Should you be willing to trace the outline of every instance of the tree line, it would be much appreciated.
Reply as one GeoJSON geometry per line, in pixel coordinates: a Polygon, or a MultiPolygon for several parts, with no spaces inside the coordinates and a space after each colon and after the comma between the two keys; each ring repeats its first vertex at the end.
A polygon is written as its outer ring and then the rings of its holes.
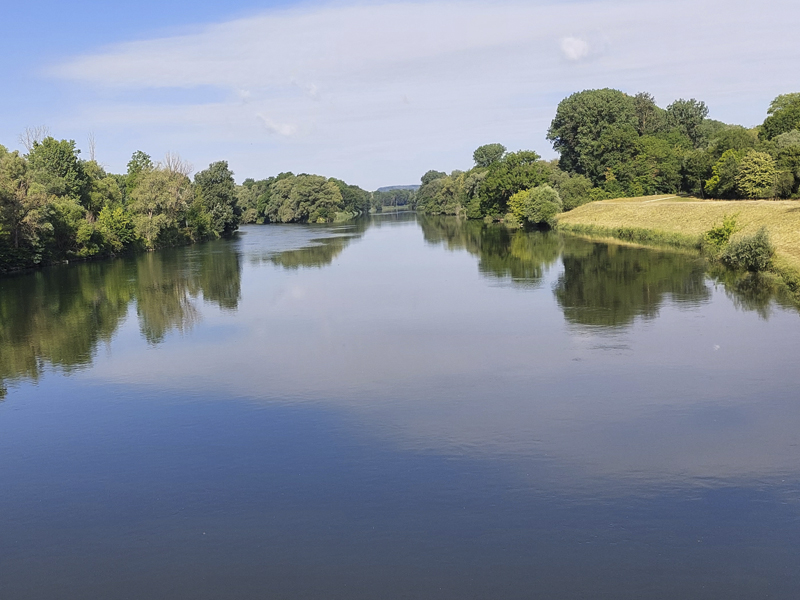
{"type": "Polygon", "coordinates": [[[295,174],[287,172],[262,180],[246,179],[238,191],[239,205],[242,211],[242,223],[288,223],[292,222],[325,223],[348,220],[370,211],[373,206],[372,194],[354,185],[350,185],[339,179],[307,174],[295,174]]]}
{"type": "Polygon", "coordinates": [[[191,178],[192,168],[178,156],[169,153],[163,161],[154,161],[151,156],[141,151],[134,152],[124,174],[108,173],[95,159],[83,160],[74,141],[34,135],[30,133],[25,141],[27,152],[11,151],[0,145],[0,273],[67,260],[116,255],[134,251],[154,249],[231,236],[242,223],[297,222],[331,222],[350,218],[372,209],[373,199],[370,193],[339,180],[316,175],[284,173],[261,181],[247,180],[238,187],[226,160],[214,162],[191,178]]]}
{"type": "Polygon", "coordinates": [[[420,189],[389,189],[369,192],[338,179],[309,174],[284,173],[261,180],[247,179],[238,187],[226,161],[217,161],[190,179],[191,167],[174,154],[157,163],[143,151],[134,152],[124,174],[107,173],[95,159],[82,160],[74,141],[28,134],[25,154],[0,146],[0,273],[75,258],[106,256],[229,236],[243,223],[336,222],[388,206],[407,207],[429,214],[450,214],[520,223],[553,223],[558,213],[596,199],[657,194],[687,194],[717,198],[796,198],[800,196],[800,93],[780,95],[772,102],[762,125],[750,129],[709,119],[705,102],[679,99],[662,109],[648,92],[631,96],[613,88],[578,92],[561,101],[547,135],[561,158],[547,162],[530,149],[511,153],[501,144],[487,144],[475,150],[472,169],[447,173],[431,170],[422,175],[420,189]]]}
{"type": "Polygon", "coordinates": [[[708,118],[708,108],[703,101],[679,99],[661,109],[651,94],[641,93],[632,96],[618,90],[602,89],[578,92],[561,101],[546,136],[561,157],[548,162],[532,151],[509,152],[501,143],[481,146],[473,154],[474,166],[467,171],[455,170],[449,174],[433,170],[424,173],[415,199],[417,211],[429,214],[455,214],[475,219],[486,218],[522,223],[553,223],[556,215],[590,201],[618,197],[635,197],[656,194],[682,194],[724,199],[800,198],[800,93],[780,95],[770,104],[764,124],[751,128],[727,124],[708,118]]]}

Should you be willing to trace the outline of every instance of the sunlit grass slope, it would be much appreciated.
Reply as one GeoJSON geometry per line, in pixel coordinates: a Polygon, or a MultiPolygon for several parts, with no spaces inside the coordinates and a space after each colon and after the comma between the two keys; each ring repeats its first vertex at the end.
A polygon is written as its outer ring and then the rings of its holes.
{"type": "Polygon", "coordinates": [[[635,198],[623,198],[589,203],[559,216],[558,225],[561,230],[589,234],[615,236],[614,232],[623,229],[653,231],[653,242],[662,240],[673,245],[690,245],[711,228],[722,223],[723,216],[735,214],[743,235],[753,233],[762,226],[766,227],[776,248],[776,265],[779,269],[788,268],[800,272],[800,201],[716,201],[663,195],[635,198]]]}

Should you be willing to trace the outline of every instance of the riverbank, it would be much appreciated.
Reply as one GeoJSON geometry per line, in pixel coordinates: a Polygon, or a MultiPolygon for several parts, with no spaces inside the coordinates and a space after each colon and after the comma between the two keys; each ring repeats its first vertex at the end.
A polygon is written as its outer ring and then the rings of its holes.
{"type": "Polygon", "coordinates": [[[781,201],[720,201],[678,197],[673,195],[662,195],[634,198],[623,198],[593,202],[559,215],[557,228],[565,232],[601,238],[611,238],[649,245],[699,249],[702,236],[712,228],[721,224],[725,216],[735,215],[740,235],[752,235],[762,227],[766,228],[776,249],[771,270],[796,294],[800,293],[800,202],[787,200],[781,201]]]}

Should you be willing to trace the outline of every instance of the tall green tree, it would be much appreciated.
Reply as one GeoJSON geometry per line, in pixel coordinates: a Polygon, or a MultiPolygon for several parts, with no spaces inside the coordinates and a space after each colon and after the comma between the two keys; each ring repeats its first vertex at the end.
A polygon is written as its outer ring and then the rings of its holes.
{"type": "Polygon", "coordinates": [[[46,203],[47,198],[43,191],[31,190],[31,175],[28,163],[17,151],[9,153],[0,145],[0,236],[7,234],[11,246],[16,250],[22,249],[41,250],[41,236],[51,229],[47,220],[46,203]]]}
{"type": "Polygon", "coordinates": [[[738,195],[737,180],[739,173],[740,164],[745,152],[731,149],[723,153],[719,160],[712,166],[712,176],[705,182],[705,189],[706,193],[713,197],[720,198],[734,198],[738,195]]]}
{"type": "Polygon", "coordinates": [[[421,182],[423,186],[427,184],[436,179],[439,179],[447,176],[447,173],[433,170],[428,170],[421,178],[421,182]]]}
{"type": "Polygon", "coordinates": [[[654,97],[650,94],[646,92],[639,92],[633,98],[634,109],[637,121],[637,130],[640,136],[658,133],[664,128],[666,119],[666,112],[656,105],[654,97]]]}
{"type": "Polygon", "coordinates": [[[768,115],[760,129],[760,136],[764,139],[772,139],[780,135],[791,131],[800,129],[800,93],[791,93],[777,96],[771,104],[768,110],[768,115]]]}
{"type": "Polygon", "coordinates": [[[241,213],[237,201],[235,181],[226,161],[219,161],[211,164],[206,170],[198,172],[195,176],[195,194],[210,217],[210,227],[215,236],[229,236],[238,229],[241,213]]]}
{"type": "Polygon", "coordinates": [[[703,141],[702,130],[702,125],[708,114],[708,108],[704,102],[696,100],[693,98],[688,100],[680,99],[675,101],[666,108],[666,117],[668,126],[677,129],[691,140],[695,148],[699,147],[703,141]]]}
{"type": "Polygon", "coordinates": [[[548,131],[547,139],[551,141],[555,150],[560,153],[559,167],[564,171],[587,175],[595,185],[601,185],[606,179],[606,171],[620,162],[630,159],[638,153],[637,142],[640,123],[633,98],[618,90],[610,89],[587,90],[573,94],[559,103],[555,116],[548,131]]]}
{"type": "Polygon", "coordinates": [[[183,175],[171,172],[163,168],[155,168],[139,175],[136,187],[132,190],[129,202],[129,207],[132,213],[136,234],[149,249],[175,242],[175,234],[179,224],[187,211],[191,192],[190,181],[183,175]]]}
{"type": "Polygon", "coordinates": [[[27,157],[34,184],[38,186],[39,190],[48,194],[58,196],[65,196],[77,201],[82,201],[87,190],[88,179],[78,156],[80,150],[76,149],[74,140],[57,140],[52,137],[46,137],[40,142],[34,140],[32,148],[27,157]]]}
{"type": "Polygon", "coordinates": [[[506,147],[498,143],[493,143],[480,146],[473,152],[473,159],[476,167],[488,167],[502,159],[507,150],[506,147]]]}
{"type": "Polygon", "coordinates": [[[772,156],[767,153],[750,150],[744,156],[740,162],[738,172],[736,176],[736,187],[741,197],[753,199],[774,197],[777,172],[776,162],[772,156]]]}
{"type": "Polygon", "coordinates": [[[141,175],[153,170],[155,166],[152,160],[151,156],[140,150],[136,150],[127,164],[127,172],[125,178],[125,186],[127,194],[130,194],[136,186],[141,175]]]}
{"type": "Polygon", "coordinates": [[[507,204],[510,198],[518,192],[548,183],[550,179],[550,170],[547,165],[535,151],[520,151],[507,154],[504,158],[492,165],[478,188],[477,196],[479,200],[482,214],[498,217],[504,215],[507,211],[507,204]]]}

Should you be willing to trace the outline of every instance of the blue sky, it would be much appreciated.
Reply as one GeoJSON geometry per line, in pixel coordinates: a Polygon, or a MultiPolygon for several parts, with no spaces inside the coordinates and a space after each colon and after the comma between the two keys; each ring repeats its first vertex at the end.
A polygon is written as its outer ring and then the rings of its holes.
{"type": "Polygon", "coordinates": [[[751,126],[762,122],[769,102],[780,93],[800,91],[800,47],[795,31],[800,9],[794,0],[757,3],[741,0],[637,0],[454,2],[443,1],[405,2],[172,2],[145,0],[135,3],[26,1],[3,1],[2,76],[0,144],[19,149],[18,135],[27,127],[46,125],[56,137],[74,139],[85,151],[89,133],[95,134],[98,160],[111,171],[123,171],[132,151],[142,149],[158,159],[168,152],[178,153],[200,170],[213,160],[227,159],[239,180],[290,170],[336,176],[365,187],[416,182],[426,169],[448,170],[470,167],[472,150],[482,143],[501,142],[511,149],[532,149],[547,157],[555,156],[544,136],[560,99],[583,88],[614,87],[630,93],[649,90],[663,107],[678,97],[706,100],[713,118],[751,126]]]}

